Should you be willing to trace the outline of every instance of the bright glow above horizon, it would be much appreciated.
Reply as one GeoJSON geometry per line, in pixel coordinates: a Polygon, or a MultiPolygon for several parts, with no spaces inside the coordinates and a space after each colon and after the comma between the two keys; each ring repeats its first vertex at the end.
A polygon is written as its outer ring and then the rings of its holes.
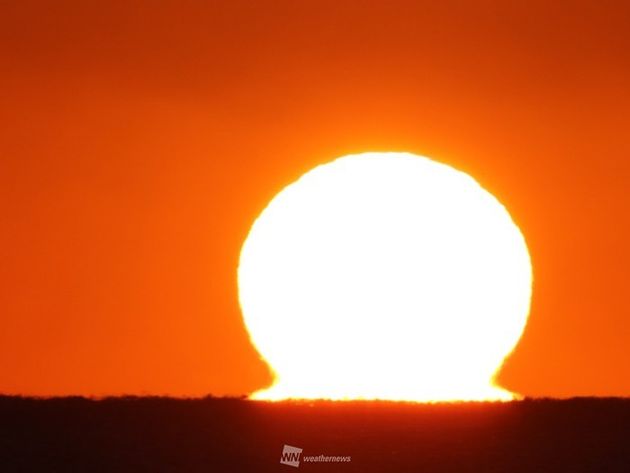
{"type": "Polygon", "coordinates": [[[494,385],[493,378],[518,341],[528,318],[533,273],[525,240],[505,208],[470,176],[447,165],[409,153],[366,153],[343,157],[309,171],[274,197],[253,225],[242,248],[238,272],[239,296],[244,320],[254,346],[275,372],[275,382],[270,388],[253,394],[254,399],[374,399],[414,401],[509,400],[515,395],[494,385]]]}

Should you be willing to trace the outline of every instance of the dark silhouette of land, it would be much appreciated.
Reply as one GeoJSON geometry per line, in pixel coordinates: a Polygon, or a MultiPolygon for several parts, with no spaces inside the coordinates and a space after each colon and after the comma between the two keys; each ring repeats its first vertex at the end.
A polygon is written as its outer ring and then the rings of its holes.
{"type": "Polygon", "coordinates": [[[295,402],[265,403],[234,399],[210,398],[191,400],[160,398],[111,398],[97,401],[80,398],[37,399],[0,396],[0,472],[241,472],[337,471],[342,472],[584,472],[630,472],[630,399],[527,400],[513,403],[468,403],[445,405],[425,405],[379,402],[295,402]],[[303,455],[351,456],[351,461],[342,463],[301,463],[299,469],[279,463],[284,444],[303,448],[303,455]]]}

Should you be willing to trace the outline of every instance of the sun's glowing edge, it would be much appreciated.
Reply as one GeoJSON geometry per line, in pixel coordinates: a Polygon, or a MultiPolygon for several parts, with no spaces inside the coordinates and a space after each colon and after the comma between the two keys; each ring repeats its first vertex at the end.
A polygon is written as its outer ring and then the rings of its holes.
{"type": "Polygon", "coordinates": [[[328,390],[324,393],[295,396],[290,389],[282,388],[280,384],[275,384],[269,388],[256,391],[249,396],[250,400],[261,401],[278,402],[287,400],[306,401],[382,401],[418,403],[445,403],[468,402],[509,402],[523,399],[522,395],[507,390],[497,386],[488,386],[473,392],[468,391],[468,396],[452,395],[427,394],[423,396],[410,397],[406,395],[392,396],[375,395],[371,396],[336,393],[331,394],[328,390]]]}

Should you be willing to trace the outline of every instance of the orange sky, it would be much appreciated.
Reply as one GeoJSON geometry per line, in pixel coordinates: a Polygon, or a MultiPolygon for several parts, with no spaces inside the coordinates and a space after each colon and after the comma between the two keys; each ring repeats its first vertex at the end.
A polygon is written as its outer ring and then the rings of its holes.
{"type": "Polygon", "coordinates": [[[133,2],[117,0],[98,5],[80,1],[39,2],[26,0],[0,7],[0,322],[0,392],[34,394],[240,394],[268,385],[271,376],[248,342],[237,303],[235,271],[241,244],[254,218],[277,191],[316,164],[347,153],[374,150],[403,150],[436,157],[472,174],[509,208],[528,240],[536,276],[531,318],[523,338],[499,377],[505,387],[532,396],[630,395],[629,209],[630,155],[630,3],[619,1],[584,2],[502,1],[307,1],[133,2]]]}

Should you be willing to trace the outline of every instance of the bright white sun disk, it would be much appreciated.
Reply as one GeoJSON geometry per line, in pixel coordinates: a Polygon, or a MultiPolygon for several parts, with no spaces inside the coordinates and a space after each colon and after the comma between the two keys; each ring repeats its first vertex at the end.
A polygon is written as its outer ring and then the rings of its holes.
{"type": "Polygon", "coordinates": [[[494,385],[493,377],[517,342],[527,321],[533,272],[524,238],[504,207],[469,175],[427,158],[404,153],[368,153],[343,157],[315,168],[277,194],[255,222],[242,248],[238,273],[239,296],[245,322],[253,344],[276,373],[275,385],[254,395],[258,399],[308,398],[431,401],[512,399],[514,395],[494,385]]]}

